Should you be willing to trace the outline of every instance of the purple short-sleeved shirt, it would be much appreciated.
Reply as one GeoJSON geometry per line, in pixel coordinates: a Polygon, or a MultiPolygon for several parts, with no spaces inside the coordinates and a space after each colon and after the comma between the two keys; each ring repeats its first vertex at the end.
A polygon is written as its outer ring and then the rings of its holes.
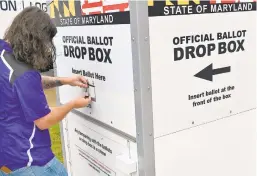
{"type": "Polygon", "coordinates": [[[12,53],[12,48],[4,41],[0,39],[0,115],[0,167],[5,166],[13,170],[32,165],[42,166],[51,160],[54,156],[51,149],[51,142],[49,132],[49,130],[40,130],[35,126],[34,121],[50,113],[50,111],[43,90],[40,73],[27,65],[20,62],[15,59],[12,53]]]}

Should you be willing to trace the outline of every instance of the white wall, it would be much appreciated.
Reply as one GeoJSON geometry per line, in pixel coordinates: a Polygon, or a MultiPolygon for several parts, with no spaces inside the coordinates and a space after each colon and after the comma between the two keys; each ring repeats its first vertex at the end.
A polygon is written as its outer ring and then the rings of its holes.
{"type": "Polygon", "coordinates": [[[9,26],[14,18],[19,12],[23,10],[24,7],[31,6],[31,5],[34,6],[35,5],[45,11],[47,10],[46,7],[46,0],[25,0],[1,0],[0,3],[0,25],[0,38],[3,38],[3,36],[6,30],[9,26]]]}

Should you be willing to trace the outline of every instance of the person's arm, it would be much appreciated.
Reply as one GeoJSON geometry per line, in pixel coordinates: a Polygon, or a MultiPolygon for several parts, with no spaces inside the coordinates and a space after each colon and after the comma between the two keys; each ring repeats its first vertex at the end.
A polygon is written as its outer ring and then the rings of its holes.
{"type": "Polygon", "coordinates": [[[65,78],[52,77],[48,76],[40,76],[42,77],[42,81],[43,89],[50,89],[56,87],[58,87],[64,85],[64,82],[66,81],[62,80],[65,78]]]}
{"type": "Polygon", "coordinates": [[[46,129],[56,124],[62,120],[73,108],[81,108],[87,106],[90,102],[90,98],[81,97],[77,98],[66,104],[62,106],[51,109],[49,107],[43,90],[42,85],[41,75],[36,72],[28,72],[22,75],[24,76],[19,77],[14,86],[18,96],[21,108],[23,111],[25,120],[31,123],[35,123],[38,128],[42,130],[46,129]]]}
{"type": "Polygon", "coordinates": [[[80,97],[68,103],[58,107],[51,108],[51,112],[45,116],[34,121],[36,125],[39,129],[43,130],[47,129],[63,120],[68,113],[73,109],[75,108],[79,108],[87,106],[90,103],[91,99],[89,98],[80,97]]]}
{"type": "Polygon", "coordinates": [[[68,113],[74,108],[74,104],[71,102],[68,103],[63,105],[59,107],[57,107],[51,108],[51,112],[47,115],[34,121],[37,127],[41,130],[45,130],[58,123],[63,120],[68,113]]]}
{"type": "Polygon", "coordinates": [[[57,87],[64,85],[78,86],[81,87],[87,87],[87,80],[83,77],[81,75],[77,75],[70,77],[57,77],[43,76],[43,75],[41,76],[42,80],[43,89],[49,89],[57,87]]]}

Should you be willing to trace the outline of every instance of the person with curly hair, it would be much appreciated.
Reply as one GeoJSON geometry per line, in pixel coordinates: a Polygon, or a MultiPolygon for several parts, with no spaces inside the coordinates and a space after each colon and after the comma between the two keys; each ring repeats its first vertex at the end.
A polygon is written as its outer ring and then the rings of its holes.
{"type": "Polygon", "coordinates": [[[27,7],[16,16],[6,33],[3,40],[0,40],[0,135],[0,176],[67,176],[67,172],[63,165],[56,159],[51,149],[51,141],[48,129],[63,120],[70,111],[75,108],[80,108],[88,106],[91,100],[90,97],[79,97],[59,107],[49,108],[43,89],[52,88],[58,86],[67,85],[83,87],[87,87],[87,80],[81,76],[76,76],[68,78],[62,78],[41,76],[40,70],[45,70],[51,66],[55,60],[55,47],[53,43],[53,39],[57,32],[56,26],[52,23],[48,14],[36,7],[27,7]]]}

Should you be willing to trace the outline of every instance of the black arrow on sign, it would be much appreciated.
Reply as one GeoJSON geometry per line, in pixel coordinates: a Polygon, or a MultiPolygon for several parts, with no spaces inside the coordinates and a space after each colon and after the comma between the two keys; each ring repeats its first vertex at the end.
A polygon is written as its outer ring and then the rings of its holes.
{"type": "Polygon", "coordinates": [[[211,64],[193,76],[210,81],[213,81],[213,75],[216,75],[230,72],[231,71],[231,67],[230,66],[216,69],[213,69],[213,64],[211,64]]]}

